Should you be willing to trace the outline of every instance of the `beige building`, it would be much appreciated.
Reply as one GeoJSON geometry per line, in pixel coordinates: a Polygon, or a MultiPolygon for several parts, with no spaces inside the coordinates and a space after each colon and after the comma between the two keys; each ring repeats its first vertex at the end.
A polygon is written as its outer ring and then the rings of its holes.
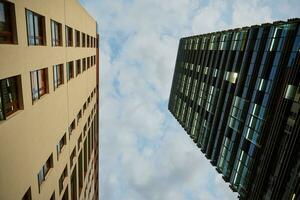
{"type": "Polygon", "coordinates": [[[18,200],[91,199],[98,199],[98,145],[99,141],[98,114],[98,71],[99,73],[97,23],[76,0],[0,0],[0,200],[18,200]]]}

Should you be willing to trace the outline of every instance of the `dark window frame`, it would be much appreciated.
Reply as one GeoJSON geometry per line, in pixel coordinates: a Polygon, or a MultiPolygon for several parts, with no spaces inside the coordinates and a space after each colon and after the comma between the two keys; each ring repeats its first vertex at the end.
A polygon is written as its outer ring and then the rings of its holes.
{"type": "Polygon", "coordinates": [[[0,23],[0,32],[0,44],[18,44],[17,35],[16,20],[15,11],[15,7],[14,3],[7,1],[0,0],[0,5],[3,5],[3,8],[5,21],[1,22],[0,23]]]}
{"type": "Polygon", "coordinates": [[[18,111],[23,109],[22,87],[21,84],[21,75],[17,75],[0,80],[0,121],[5,120],[14,113],[18,111]],[[11,108],[10,109],[10,110],[7,109],[11,108]]]}
{"type": "Polygon", "coordinates": [[[34,102],[38,101],[41,97],[47,94],[48,94],[49,90],[48,77],[48,68],[43,68],[41,69],[35,70],[30,72],[31,89],[32,101],[34,102]],[[36,91],[37,95],[36,97],[35,94],[33,91],[33,77],[37,78],[35,82],[38,90],[37,93],[36,91]],[[44,79],[43,83],[44,82],[45,83],[44,87],[40,87],[40,78],[43,77],[44,79]],[[43,72],[43,75],[40,76],[40,73],[43,72]],[[34,74],[36,75],[33,75],[34,74]]]}
{"type": "Polygon", "coordinates": [[[75,47],[80,47],[80,31],[79,31],[75,29],[75,47]]]}
{"type": "Polygon", "coordinates": [[[87,35],[87,47],[90,47],[90,37],[91,36],[87,35]]]}
{"type": "Polygon", "coordinates": [[[86,34],[82,32],[82,47],[86,47],[86,43],[85,45],[86,41],[85,43],[86,39],[86,34]]]}
{"type": "Polygon", "coordinates": [[[77,59],[79,60],[76,60],[76,75],[77,77],[80,73],[81,75],[81,59],[77,59]]]}
{"type": "Polygon", "coordinates": [[[69,81],[74,78],[74,73],[75,75],[74,70],[74,61],[69,61],[69,63],[68,61],[66,65],[67,69],[67,81],[69,81]]]}
{"type": "Polygon", "coordinates": [[[27,36],[28,45],[31,46],[46,46],[46,33],[45,18],[44,16],[37,13],[28,9],[25,9],[26,17],[27,36]],[[29,18],[30,18],[29,14],[33,15],[32,16],[32,27],[33,35],[30,34],[30,27],[29,18]],[[34,19],[37,19],[38,23],[38,32],[40,33],[37,33],[36,27],[36,20],[34,19]]]}
{"type": "Polygon", "coordinates": [[[51,19],[50,21],[51,31],[51,41],[52,47],[61,46],[62,46],[63,42],[62,35],[62,24],[56,21],[51,19]]]}
{"type": "Polygon", "coordinates": [[[60,86],[64,84],[64,68],[63,64],[58,64],[53,66],[53,80],[54,90],[56,90],[60,86]]]}
{"type": "Polygon", "coordinates": [[[59,142],[56,146],[57,154],[57,160],[59,160],[59,157],[62,152],[63,149],[66,145],[67,143],[66,134],[65,132],[62,138],[61,138],[59,142]]]}
{"type": "Polygon", "coordinates": [[[45,163],[40,170],[37,176],[38,180],[38,182],[39,194],[41,191],[41,187],[44,182],[45,182],[46,178],[49,174],[50,171],[53,167],[53,154],[51,154],[45,163]]]}
{"type": "Polygon", "coordinates": [[[73,47],[73,28],[70,27],[66,25],[65,28],[65,33],[66,43],[66,47],[73,47]]]}
{"type": "Polygon", "coordinates": [[[22,198],[22,200],[32,200],[31,188],[30,186],[22,198]]]}
{"type": "Polygon", "coordinates": [[[86,71],[86,58],[83,58],[82,61],[82,72],[86,71]]]}
{"type": "Polygon", "coordinates": [[[64,183],[63,185],[64,181],[68,176],[68,172],[67,165],[66,165],[59,179],[59,193],[60,195],[63,190],[64,186],[64,183]]]}

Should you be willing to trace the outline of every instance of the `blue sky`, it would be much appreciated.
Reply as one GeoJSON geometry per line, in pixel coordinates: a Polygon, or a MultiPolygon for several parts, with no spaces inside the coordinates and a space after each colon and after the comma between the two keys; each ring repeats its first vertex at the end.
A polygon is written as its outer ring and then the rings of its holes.
{"type": "Polygon", "coordinates": [[[167,105],[175,63],[179,39],[184,36],[204,33],[286,19],[295,17],[299,17],[300,3],[296,0],[230,0],[226,1],[218,0],[178,0],[174,1],[154,0],[81,0],[82,5],[87,9],[98,22],[101,40],[100,45],[100,96],[100,181],[101,199],[108,200],[213,200],[217,199],[228,200],[237,199],[237,194],[232,192],[208,161],[167,110],[167,105]]]}

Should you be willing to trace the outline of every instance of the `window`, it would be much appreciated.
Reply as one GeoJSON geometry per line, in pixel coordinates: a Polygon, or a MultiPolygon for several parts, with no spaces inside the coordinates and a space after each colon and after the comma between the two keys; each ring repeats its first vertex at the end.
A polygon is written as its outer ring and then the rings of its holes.
{"type": "Polygon", "coordinates": [[[82,47],[85,47],[85,35],[86,34],[82,33],[82,47]]]}
{"type": "Polygon", "coordinates": [[[75,146],[71,154],[70,159],[70,169],[72,169],[74,163],[74,159],[76,156],[76,146],[75,146]]]}
{"type": "Polygon", "coordinates": [[[67,26],[65,27],[66,35],[66,46],[69,47],[73,46],[73,29],[67,26]]]}
{"type": "Polygon", "coordinates": [[[79,182],[78,180],[79,184],[79,196],[80,196],[83,186],[83,171],[82,167],[83,169],[82,156],[82,152],[80,152],[78,158],[78,178],[79,182]]]}
{"type": "Polygon", "coordinates": [[[67,165],[66,165],[60,177],[59,182],[59,192],[61,193],[64,187],[64,185],[67,183],[64,183],[68,175],[67,169],[67,165]]]}
{"type": "Polygon", "coordinates": [[[82,142],[82,133],[81,133],[78,139],[77,145],[78,147],[78,151],[80,148],[80,146],[82,142]]]}
{"type": "Polygon", "coordinates": [[[51,20],[51,32],[52,46],[62,46],[62,27],[61,29],[62,25],[61,24],[53,20],[51,20]]]}
{"type": "Polygon", "coordinates": [[[87,47],[91,46],[90,45],[90,37],[91,36],[87,35],[87,47]]]}
{"type": "Polygon", "coordinates": [[[2,1],[2,0],[0,2],[0,44],[17,44],[16,28],[15,15],[15,9],[14,4],[6,1],[2,1]]]}
{"type": "Polygon", "coordinates": [[[46,68],[42,69],[30,72],[31,76],[31,84],[32,98],[33,102],[39,99],[48,92],[48,80],[47,78],[48,74],[48,70],[49,69],[46,68]]]}
{"type": "Polygon", "coordinates": [[[74,63],[75,62],[71,61],[67,63],[67,79],[68,81],[73,78],[74,78],[74,63]]]}
{"type": "Polygon", "coordinates": [[[84,179],[86,176],[88,163],[87,157],[88,159],[88,154],[87,149],[88,151],[87,146],[87,139],[85,139],[84,144],[84,179]]]}
{"type": "Polygon", "coordinates": [[[51,200],[55,200],[55,191],[54,191],[51,196],[50,199],[51,200]]]}
{"type": "Polygon", "coordinates": [[[63,149],[66,144],[66,134],[64,134],[64,135],[59,142],[56,147],[57,151],[57,159],[59,159],[59,155],[60,155],[63,149]]]}
{"type": "Polygon", "coordinates": [[[82,111],[80,110],[77,115],[77,123],[78,125],[79,121],[82,117],[82,111]]]}
{"type": "Polygon", "coordinates": [[[81,60],[79,59],[77,60],[76,61],[76,76],[78,76],[81,72],[81,60]]]}
{"type": "Polygon", "coordinates": [[[45,177],[46,177],[49,171],[53,166],[53,158],[52,153],[46,162],[42,167],[38,174],[38,179],[39,191],[40,193],[40,188],[42,183],[45,181],[45,177]]]}
{"type": "Polygon", "coordinates": [[[90,57],[87,57],[87,69],[91,68],[90,67],[90,57]]]}
{"type": "Polygon", "coordinates": [[[73,130],[75,129],[75,118],[70,125],[69,128],[69,135],[71,135],[73,130]]]}
{"type": "Polygon", "coordinates": [[[69,199],[68,196],[68,187],[67,187],[62,198],[62,200],[68,200],[69,199]]]}
{"type": "Polygon", "coordinates": [[[22,102],[21,81],[21,76],[19,75],[17,76],[16,76],[0,80],[0,121],[5,119],[12,114],[18,110],[22,109],[22,102]]]}
{"type": "Polygon", "coordinates": [[[58,64],[60,65],[54,65],[53,68],[53,76],[54,90],[59,87],[59,86],[63,84],[64,81],[63,64],[58,64]]]}
{"type": "Polygon", "coordinates": [[[297,87],[293,85],[288,85],[285,92],[285,98],[287,99],[294,100],[294,98],[296,95],[297,87]]]}
{"type": "Polygon", "coordinates": [[[82,60],[82,71],[84,72],[86,69],[86,59],[84,57],[82,60]]]}
{"type": "Polygon", "coordinates": [[[75,34],[76,38],[75,37],[76,43],[76,47],[80,47],[80,32],[77,30],[75,30],[75,34]]]}
{"type": "Polygon", "coordinates": [[[29,186],[29,188],[24,195],[22,199],[23,200],[32,200],[31,193],[31,189],[29,186]]]}
{"type": "Polygon", "coordinates": [[[28,46],[29,45],[46,45],[46,41],[45,22],[45,17],[33,12],[29,10],[26,10],[27,29],[28,46]]]}
{"type": "Polygon", "coordinates": [[[93,66],[94,65],[93,56],[90,57],[91,62],[91,66],[93,66]]]}
{"type": "Polygon", "coordinates": [[[73,171],[71,177],[71,187],[70,185],[71,189],[71,199],[73,200],[77,200],[77,173],[76,169],[74,170],[73,171]]]}

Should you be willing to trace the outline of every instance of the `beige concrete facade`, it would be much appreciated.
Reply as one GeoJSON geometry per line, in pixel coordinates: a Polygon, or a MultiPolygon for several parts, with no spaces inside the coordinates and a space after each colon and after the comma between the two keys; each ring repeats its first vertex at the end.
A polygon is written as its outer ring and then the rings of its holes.
{"type": "Polygon", "coordinates": [[[68,192],[68,199],[98,199],[98,98],[98,85],[97,80],[98,66],[97,45],[92,47],[82,47],[82,41],[81,32],[97,39],[96,22],[76,0],[9,0],[15,7],[17,44],[0,44],[0,80],[17,75],[21,75],[21,84],[22,108],[9,116],[4,120],[0,121],[0,200],[21,200],[30,187],[31,199],[49,200],[54,193],[55,199],[62,199],[64,194],[68,192]],[[46,46],[34,46],[28,45],[25,9],[30,10],[45,17],[46,46]],[[32,98],[30,72],[41,68],[48,68],[48,92],[38,100],[33,102],[32,98]],[[76,60],[96,56],[96,61],[91,67],[67,82],[66,62],[74,61],[74,68],[76,72],[76,60]],[[93,145],[86,175],[83,175],[83,186],[79,195],[79,163],[78,158],[81,151],[83,159],[85,155],[83,144],[88,139],[93,145]],[[62,47],[51,47],[51,28],[50,23],[51,19],[62,24],[62,47]],[[80,31],[80,47],[66,47],[65,36],[65,24],[73,29],[73,44],[75,44],[75,29],[80,31]],[[53,81],[53,66],[57,64],[63,64],[64,83],[54,90],[53,81]],[[51,154],[53,155],[52,167],[47,173],[45,179],[39,187],[38,176],[41,169],[51,154]],[[59,192],[59,180],[66,165],[67,165],[67,176],[64,182],[63,191],[59,192]],[[71,174],[76,173],[76,198],[72,198],[71,183],[71,174]],[[66,144],[57,158],[57,145],[65,133],[66,135],[66,144]],[[76,154],[72,168],[70,162],[70,156],[75,147],[76,154]],[[74,131],[70,135],[69,126],[75,118],[76,124],[74,131]],[[82,110],[82,117],[78,122],[77,113],[82,110]],[[83,112],[83,104],[87,102],[87,109],[83,112]],[[89,131],[93,132],[93,137],[87,138],[89,131]],[[78,141],[80,136],[83,142],[78,141]],[[85,124],[87,128],[84,132],[85,124]]]}

